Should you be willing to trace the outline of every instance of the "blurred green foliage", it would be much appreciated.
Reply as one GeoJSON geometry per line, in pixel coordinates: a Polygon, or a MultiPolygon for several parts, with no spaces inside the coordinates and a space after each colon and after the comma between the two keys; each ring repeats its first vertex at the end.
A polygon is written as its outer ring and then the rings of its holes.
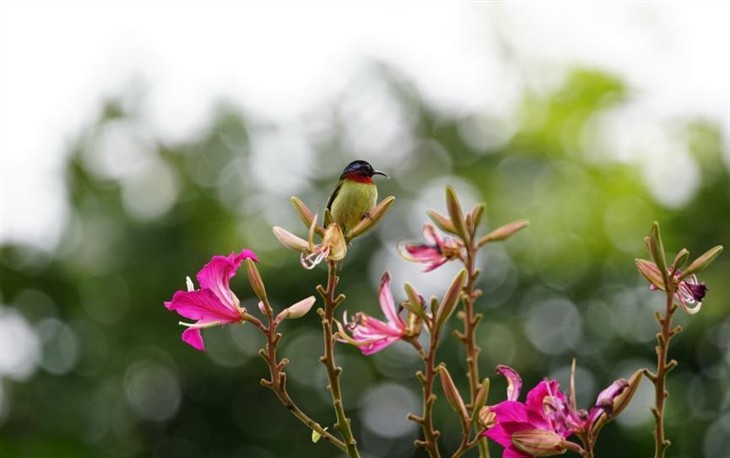
{"type": "MultiPolygon", "coordinates": [[[[258,383],[266,368],[255,353],[262,340],[248,327],[205,330],[208,351],[200,354],[181,342],[178,318],[161,305],[212,256],[249,246],[259,254],[261,272],[276,306],[283,307],[313,293],[325,272],[301,270],[296,254],[278,247],[269,227],[276,224],[304,234],[287,202],[291,187],[312,207],[320,210],[342,167],[360,153],[347,142],[351,112],[338,102],[313,114],[303,136],[311,153],[279,158],[257,154],[257,137],[287,138],[288,130],[222,103],[206,129],[172,145],[151,137],[140,107],[126,97],[106,102],[97,120],[78,135],[68,159],[65,176],[71,215],[60,223],[63,236],[55,253],[45,253],[31,246],[3,245],[0,254],[3,313],[18,313],[31,324],[41,343],[37,371],[27,381],[4,377],[0,454],[9,457],[67,456],[264,457],[337,456],[327,443],[311,444],[310,434],[258,383]],[[274,165],[255,172],[261,159],[274,165]],[[122,140],[132,152],[113,147],[122,140]],[[288,175],[277,175],[277,169],[294,170],[288,175]]],[[[579,402],[587,408],[603,386],[654,360],[653,312],[661,303],[634,270],[633,257],[646,257],[642,242],[653,220],[660,220],[668,252],[687,247],[693,255],[730,240],[730,185],[719,132],[713,121],[680,118],[661,128],[673,130],[699,170],[698,188],[684,204],[671,209],[659,203],[644,183],[638,162],[612,158],[593,129],[602,117],[631,103],[632,94],[618,77],[582,68],[570,72],[558,89],[542,92],[526,89],[512,119],[442,113],[429,106],[411,84],[393,70],[380,67],[371,75],[396,110],[401,150],[391,162],[363,156],[394,179],[380,182],[381,195],[396,195],[396,206],[375,234],[357,240],[346,261],[341,284],[349,310],[376,311],[376,285],[384,260],[393,261],[397,240],[418,239],[423,206],[444,210],[443,183],[455,182],[464,202],[486,201],[489,228],[520,218],[530,219],[532,225],[502,246],[488,247],[482,257],[485,320],[480,329],[482,374],[491,377],[495,364],[509,364],[522,373],[527,389],[546,376],[557,376],[566,387],[566,369],[575,355],[578,359],[579,402]]],[[[730,415],[728,344],[730,340],[730,292],[724,287],[730,277],[730,257],[724,255],[702,277],[710,289],[703,311],[690,319],[678,316],[684,330],[669,352],[681,365],[670,377],[668,432],[672,456],[696,457],[722,446],[722,419],[730,415]]],[[[419,365],[415,355],[397,345],[367,359],[352,347],[339,347],[339,362],[344,368],[345,398],[364,450],[372,456],[411,456],[414,433],[404,417],[379,419],[405,435],[385,438],[369,425],[374,395],[419,390],[412,373],[419,365]]],[[[321,352],[318,320],[315,313],[284,325],[283,355],[291,358],[292,397],[322,425],[334,422],[318,357],[321,352]]],[[[608,426],[598,443],[597,456],[648,456],[653,446],[648,408],[629,421],[608,426]]],[[[460,428],[442,399],[437,406],[445,447],[454,446],[460,428]]],[[[440,354],[456,376],[463,365],[460,346],[447,338],[440,354]]],[[[231,283],[246,307],[255,311],[255,301],[243,274],[231,283]]],[[[504,399],[504,381],[493,377],[490,403],[504,399]]]]}

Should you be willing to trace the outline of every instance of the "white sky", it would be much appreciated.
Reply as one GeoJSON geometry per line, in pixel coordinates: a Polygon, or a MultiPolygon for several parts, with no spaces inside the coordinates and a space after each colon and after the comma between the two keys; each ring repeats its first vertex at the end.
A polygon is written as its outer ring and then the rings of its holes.
{"type": "Polygon", "coordinates": [[[52,248],[65,214],[59,171],[68,141],[96,115],[102,96],[119,94],[131,81],[140,80],[149,86],[146,108],[154,134],[170,140],[188,138],[207,119],[213,100],[224,97],[278,123],[292,119],[341,92],[368,57],[396,64],[418,85],[430,102],[444,110],[469,113],[508,104],[513,75],[499,59],[499,37],[509,42],[524,76],[533,84],[551,83],[545,65],[560,68],[559,64],[583,62],[618,72],[639,90],[643,102],[632,115],[638,119],[668,119],[675,115],[703,115],[721,122],[727,135],[730,131],[730,2],[632,2],[408,3],[283,2],[251,3],[223,1],[0,1],[0,241],[21,240],[52,248]]]}

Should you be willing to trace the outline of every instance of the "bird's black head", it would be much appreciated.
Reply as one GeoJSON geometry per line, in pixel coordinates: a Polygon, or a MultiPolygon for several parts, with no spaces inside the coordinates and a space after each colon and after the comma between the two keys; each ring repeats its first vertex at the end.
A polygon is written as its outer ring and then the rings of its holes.
{"type": "Polygon", "coordinates": [[[347,165],[341,174],[340,179],[347,177],[362,177],[369,178],[375,175],[382,175],[388,177],[388,175],[383,172],[374,169],[367,161],[361,160],[356,160],[347,165]]]}

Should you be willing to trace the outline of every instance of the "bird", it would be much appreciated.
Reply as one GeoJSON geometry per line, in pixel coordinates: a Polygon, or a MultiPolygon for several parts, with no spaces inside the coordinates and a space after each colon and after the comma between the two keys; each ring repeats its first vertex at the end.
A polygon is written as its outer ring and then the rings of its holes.
{"type": "Polygon", "coordinates": [[[377,203],[377,188],[373,180],[373,175],[380,175],[390,178],[386,173],[374,169],[366,160],[355,160],[346,166],[333,190],[326,207],[330,211],[333,222],[337,223],[342,230],[343,234],[347,234],[347,230],[353,228],[365,217],[370,217],[369,212],[377,203]]]}

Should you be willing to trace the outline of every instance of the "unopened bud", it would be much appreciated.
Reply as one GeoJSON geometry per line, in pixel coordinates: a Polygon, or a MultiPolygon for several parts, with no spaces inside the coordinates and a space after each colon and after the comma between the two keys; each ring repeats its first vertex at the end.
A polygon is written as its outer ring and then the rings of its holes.
{"type": "Polygon", "coordinates": [[[488,428],[486,429],[493,427],[496,423],[496,414],[491,410],[489,406],[483,406],[479,411],[478,415],[479,421],[483,427],[488,428]]]}
{"type": "Polygon", "coordinates": [[[294,319],[302,317],[307,314],[312,307],[316,300],[314,296],[310,296],[285,309],[278,314],[276,318],[276,322],[280,322],[285,319],[294,319]]]}
{"type": "Polygon", "coordinates": [[[477,245],[481,247],[488,243],[505,240],[515,234],[515,233],[529,225],[529,221],[525,220],[518,220],[497,228],[480,238],[477,245]]]}
{"type": "Polygon", "coordinates": [[[664,281],[662,277],[661,273],[655,263],[650,261],[636,258],[635,261],[638,270],[643,277],[653,286],[658,289],[663,290],[665,289],[664,285],[664,281]]]}
{"type": "Polygon", "coordinates": [[[273,232],[282,245],[292,250],[300,252],[305,252],[309,250],[309,243],[306,241],[286,230],[278,226],[273,226],[273,232]]]}
{"type": "Polygon", "coordinates": [[[455,385],[445,365],[441,364],[438,368],[438,370],[443,391],[448,402],[453,409],[459,415],[466,421],[468,418],[464,402],[455,385]]]}
{"type": "Polygon", "coordinates": [[[451,186],[446,186],[446,203],[448,212],[452,223],[456,232],[463,240],[467,240],[468,236],[464,221],[463,211],[455,191],[451,186]]]}
{"type": "Polygon", "coordinates": [[[408,299],[404,304],[404,306],[408,311],[413,313],[420,317],[423,320],[427,319],[424,308],[424,301],[422,296],[418,292],[412,284],[406,282],[404,286],[408,299]]]}
{"type": "Polygon", "coordinates": [[[685,263],[689,255],[689,251],[683,247],[677,254],[674,259],[671,268],[673,272],[681,268],[685,263]]]}
{"type": "Polygon", "coordinates": [[[538,457],[543,456],[550,456],[564,453],[567,449],[563,444],[564,438],[552,431],[536,429],[529,429],[515,432],[511,436],[512,444],[521,451],[529,455],[538,457]]]}
{"type": "Polygon", "coordinates": [[[650,255],[657,267],[663,280],[665,286],[668,282],[667,268],[666,264],[664,248],[658,223],[656,221],[651,225],[650,234],[647,240],[647,244],[650,255]]]}
{"type": "MultiPolygon", "coordinates": [[[[301,199],[294,196],[291,199],[292,206],[294,207],[295,211],[306,228],[310,228],[312,222],[316,220],[316,216],[311,212],[301,199]]],[[[318,234],[322,229],[318,227],[318,234]]]]}
{"type": "Polygon", "coordinates": [[[356,225],[347,232],[347,239],[351,240],[367,232],[377,225],[381,221],[395,201],[395,197],[391,196],[384,199],[368,212],[368,214],[356,225]]]}
{"type": "Polygon", "coordinates": [[[608,421],[612,420],[622,412],[629,404],[632,398],[639,386],[643,377],[643,370],[639,369],[632,374],[628,381],[622,379],[616,382],[611,386],[599,394],[596,405],[598,406],[607,405],[606,409],[608,416],[608,421]],[[624,382],[619,384],[612,390],[612,386],[618,382],[624,382]],[[608,406],[610,402],[610,409],[608,406]]]}
{"type": "Polygon", "coordinates": [[[684,271],[680,277],[680,280],[684,279],[693,274],[695,274],[704,270],[711,265],[714,260],[716,259],[723,250],[723,246],[718,245],[713,248],[709,250],[692,262],[688,268],[684,271]]]}
{"type": "Polygon", "coordinates": [[[436,329],[441,328],[448,319],[456,307],[461,296],[462,289],[467,275],[466,269],[462,268],[453,280],[441,303],[438,308],[438,314],[436,320],[436,329]]]}
{"type": "Polygon", "coordinates": [[[418,315],[409,310],[406,317],[406,327],[408,334],[413,337],[417,337],[421,334],[423,322],[423,319],[418,315]]]}
{"type": "Polygon", "coordinates": [[[245,260],[249,282],[254,292],[259,299],[265,302],[267,301],[267,296],[265,288],[264,283],[256,266],[253,260],[249,258],[245,260]]]}
{"type": "Polygon", "coordinates": [[[450,219],[446,216],[434,210],[427,210],[427,214],[431,219],[442,231],[450,233],[454,235],[459,235],[450,219]]]}
{"type": "Polygon", "coordinates": [[[490,386],[490,382],[489,378],[485,378],[480,385],[474,400],[473,413],[472,422],[474,422],[483,408],[487,401],[490,386]]]}

